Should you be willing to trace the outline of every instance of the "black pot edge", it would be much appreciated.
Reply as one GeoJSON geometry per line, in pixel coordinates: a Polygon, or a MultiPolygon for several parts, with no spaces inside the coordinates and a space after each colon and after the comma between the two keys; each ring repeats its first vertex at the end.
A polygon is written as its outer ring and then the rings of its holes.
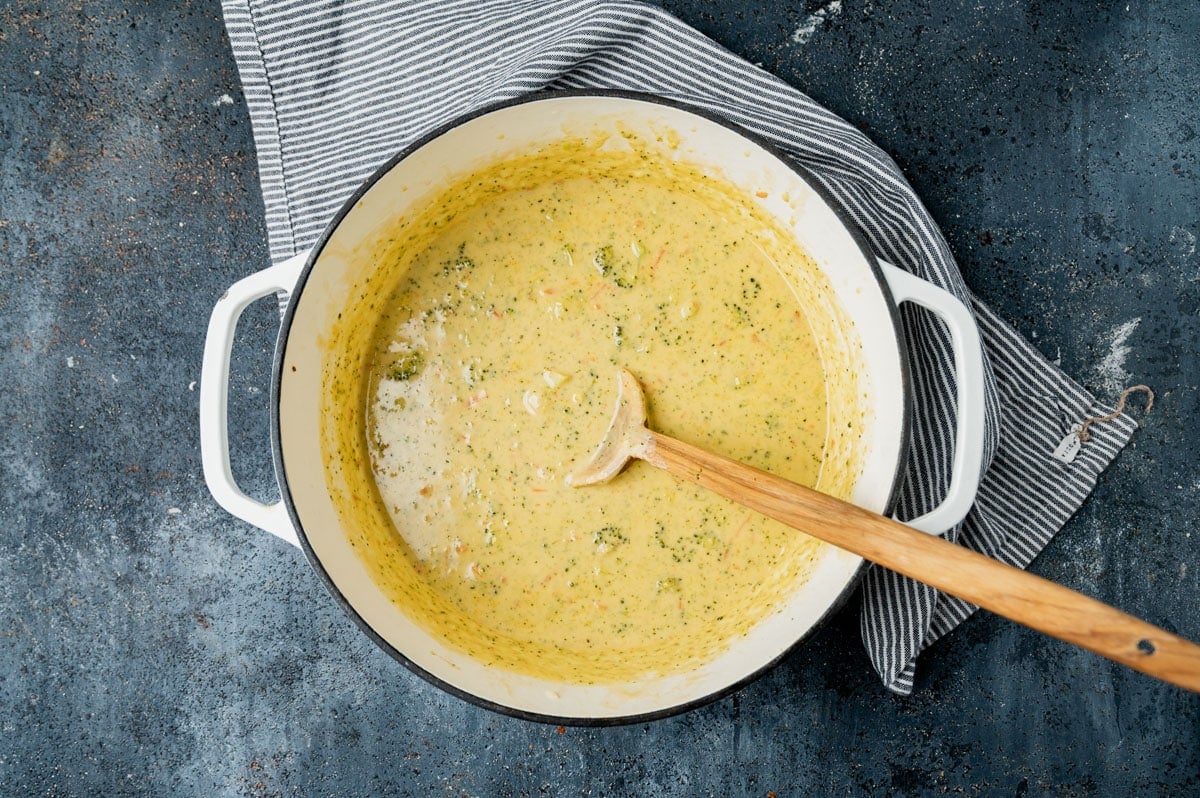
{"type": "MultiPolygon", "coordinates": [[[[424,670],[381,636],[367,623],[337,587],[310,545],[294,505],[283,464],[280,419],[280,397],[283,357],[298,298],[320,254],[339,224],[371,188],[398,163],[434,139],[474,119],[499,110],[536,101],[569,97],[612,97],[667,106],[698,116],[727,128],[757,144],[795,171],[833,210],[863,254],[878,283],[888,307],[898,344],[904,340],[898,307],[876,257],[840,203],[801,166],[768,140],[722,117],[686,103],[645,93],[617,90],[545,90],[482,106],[430,131],[380,166],[343,204],[313,246],[293,290],[278,333],[273,364],[270,414],[272,452],[281,498],[296,531],[303,553],[335,600],[369,638],[413,673],[448,693],[473,704],[504,715],[545,724],[596,727],[628,725],[656,721],[684,713],[724,698],[760,678],[809,638],[846,604],[859,586],[870,563],[863,562],[851,580],[822,616],[780,655],[737,682],[692,701],[648,713],[598,718],[551,715],[531,712],[492,702],[463,690],[424,670]]],[[[887,510],[891,511],[898,499],[901,476],[908,459],[911,427],[911,375],[905,346],[898,345],[903,397],[901,444],[887,510]]]]}

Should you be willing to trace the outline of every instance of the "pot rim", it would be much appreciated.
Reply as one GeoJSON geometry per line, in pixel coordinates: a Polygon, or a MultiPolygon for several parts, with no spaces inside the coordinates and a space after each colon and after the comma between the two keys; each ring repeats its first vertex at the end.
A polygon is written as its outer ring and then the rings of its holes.
{"type": "Polygon", "coordinates": [[[342,221],[382,177],[417,150],[453,129],[493,112],[523,104],[574,97],[604,97],[656,104],[684,111],[726,128],[766,150],[793,171],[827,204],[863,255],[887,306],[897,344],[902,397],[900,444],[885,514],[894,511],[910,449],[911,415],[911,373],[898,306],[875,255],[846,210],[812,174],[771,141],[726,118],[683,101],[642,92],[608,89],[540,90],[481,106],[426,132],[376,169],[342,204],[313,245],[290,293],[276,342],[271,375],[270,415],[272,456],[281,497],[306,558],[332,596],[353,621],[378,646],[413,673],[442,690],[472,704],[507,716],[546,724],[585,727],[619,726],[665,719],[707,705],[736,692],[764,675],[827,624],[832,616],[841,610],[858,588],[870,563],[864,559],[850,580],[821,616],[780,654],[751,673],[723,688],[685,702],[650,712],[627,715],[598,717],[551,715],[514,708],[488,700],[456,686],[427,671],[382,637],[363,617],[337,586],[310,544],[294,503],[283,463],[280,404],[284,355],[299,296],[325,247],[342,221]]]}

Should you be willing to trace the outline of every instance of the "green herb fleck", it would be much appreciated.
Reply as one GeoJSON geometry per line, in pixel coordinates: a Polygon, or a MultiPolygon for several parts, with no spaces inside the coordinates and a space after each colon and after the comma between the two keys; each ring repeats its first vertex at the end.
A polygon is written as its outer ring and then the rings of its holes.
{"type": "Polygon", "coordinates": [[[607,245],[600,248],[596,253],[593,259],[593,264],[603,278],[612,280],[619,288],[631,288],[635,281],[636,264],[632,267],[627,263],[618,258],[615,253],[612,245],[607,245]]]}
{"type": "Polygon", "coordinates": [[[656,585],[656,591],[659,593],[678,593],[681,589],[681,579],[678,577],[668,577],[657,580],[656,585]]]}
{"type": "Polygon", "coordinates": [[[424,355],[419,351],[411,351],[400,355],[386,372],[388,379],[396,381],[406,381],[417,375],[424,365],[424,355]]]}
{"type": "Polygon", "coordinates": [[[593,533],[593,541],[596,546],[609,549],[621,544],[627,543],[628,539],[622,532],[620,527],[611,525],[600,528],[593,533]]]}
{"type": "Polygon", "coordinates": [[[459,245],[456,255],[442,264],[442,268],[440,274],[444,276],[474,268],[476,264],[473,259],[465,254],[465,241],[459,245]]]}
{"type": "Polygon", "coordinates": [[[742,324],[750,324],[751,320],[749,312],[741,306],[735,303],[729,302],[724,302],[725,305],[730,311],[738,322],[742,324]]]}

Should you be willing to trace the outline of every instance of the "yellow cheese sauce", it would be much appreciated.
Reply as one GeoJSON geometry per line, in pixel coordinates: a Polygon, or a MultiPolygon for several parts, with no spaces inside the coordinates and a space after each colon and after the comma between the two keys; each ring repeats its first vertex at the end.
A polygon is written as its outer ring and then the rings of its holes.
{"type": "Polygon", "coordinates": [[[429,632],[489,664],[572,683],[603,683],[681,671],[715,655],[778,607],[801,583],[821,543],[637,461],[608,485],[569,489],[563,479],[600,442],[615,406],[617,369],[629,368],[644,385],[652,428],[844,498],[853,486],[854,464],[826,454],[847,448],[856,416],[840,392],[831,411],[826,370],[838,355],[837,315],[830,316],[820,273],[792,238],[735,188],[692,167],[627,145],[575,140],[483,168],[456,182],[418,215],[402,220],[378,243],[379,277],[358,309],[348,308],[332,347],[370,323],[375,331],[355,357],[340,353],[328,379],[326,455],[337,462],[330,483],[361,559],[384,592],[429,632]]]}

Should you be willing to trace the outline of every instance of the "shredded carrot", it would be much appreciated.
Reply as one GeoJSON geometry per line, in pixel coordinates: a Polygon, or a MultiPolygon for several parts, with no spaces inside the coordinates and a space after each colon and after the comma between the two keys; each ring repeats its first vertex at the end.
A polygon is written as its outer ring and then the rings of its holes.
{"type": "Polygon", "coordinates": [[[603,281],[598,284],[596,289],[589,295],[589,300],[595,309],[600,309],[602,304],[598,301],[600,294],[613,290],[612,285],[603,281]]]}
{"type": "Polygon", "coordinates": [[[729,543],[721,555],[721,559],[724,560],[728,557],[733,545],[744,532],[754,517],[754,513],[747,513],[744,515],[742,520],[729,536],[729,543]]]}
{"type": "Polygon", "coordinates": [[[662,260],[667,249],[663,246],[658,252],[654,260],[649,267],[650,278],[653,279],[655,269],[662,260]]]}

